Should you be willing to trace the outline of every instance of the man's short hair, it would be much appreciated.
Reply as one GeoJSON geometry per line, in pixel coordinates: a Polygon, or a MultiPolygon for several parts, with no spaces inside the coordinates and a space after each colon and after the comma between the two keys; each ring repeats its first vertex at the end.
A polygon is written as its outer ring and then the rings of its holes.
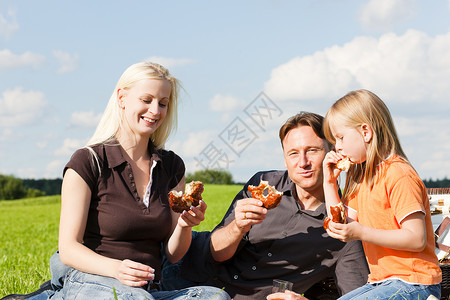
{"type": "Polygon", "coordinates": [[[323,123],[324,117],[320,115],[313,113],[303,111],[289,118],[282,126],[279,131],[280,142],[283,148],[283,142],[285,138],[289,131],[298,127],[303,126],[307,126],[311,127],[318,137],[324,140],[329,147],[329,149],[333,149],[333,145],[329,143],[325,137],[323,130],[323,123]]]}

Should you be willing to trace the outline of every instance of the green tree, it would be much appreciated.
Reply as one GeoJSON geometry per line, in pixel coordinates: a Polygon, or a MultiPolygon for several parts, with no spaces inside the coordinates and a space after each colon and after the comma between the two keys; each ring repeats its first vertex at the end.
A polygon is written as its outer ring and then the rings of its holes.
{"type": "Polygon", "coordinates": [[[32,188],[28,188],[26,193],[26,197],[28,198],[32,198],[44,196],[47,194],[45,192],[37,189],[32,188]]]}
{"type": "Polygon", "coordinates": [[[22,198],[26,195],[26,191],[24,187],[23,188],[23,184],[22,180],[13,176],[7,175],[1,175],[0,173],[0,199],[5,200],[9,200],[22,198]]]}
{"type": "Polygon", "coordinates": [[[186,176],[186,181],[187,183],[195,180],[202,181],[203,183],[210,184],[233,184],[232,176],[230,172],[224,170],[212,169],[207,169],[203,170],[200,170],[193,173],[188,173],[186,176]]]}

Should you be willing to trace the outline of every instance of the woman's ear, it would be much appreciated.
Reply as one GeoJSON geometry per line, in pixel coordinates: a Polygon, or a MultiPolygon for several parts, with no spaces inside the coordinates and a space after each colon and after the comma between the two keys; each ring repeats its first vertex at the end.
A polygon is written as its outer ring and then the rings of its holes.
{"type": "Polygon", "coordinates": [[[361,131],[364,141],[364,142],[369,143],[371,141],[373,134],[373,133],[372,129],[370,125],[366,123],[363,123],[360,127],[361,131]]]}
{"type": "Polygon", "coordinates": [[[118,104],[120,108],[124,109],[125,107],[124,99],[123,99],[125,95],[125,91],[122,89],[118,89],[117,92],[117,98],[118,104]]]}

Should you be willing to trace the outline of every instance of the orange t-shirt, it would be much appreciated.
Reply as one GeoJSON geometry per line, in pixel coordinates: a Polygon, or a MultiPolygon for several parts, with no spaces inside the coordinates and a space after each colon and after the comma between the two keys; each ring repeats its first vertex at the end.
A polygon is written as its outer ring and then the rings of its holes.
{"type": "Polygon", "coordinates": [[[369,282],[377,282],[393,278],[397,278],[413,284],[422,284],[427,285],[440,283],[443,278],[435,252],[434,234],[431,220],[430,209],[427,193],[424,184],[412,167],[397,156],[394,155],[378,166],[376,179],[372,189],[363,181],[356,195],[349,200],[348,206],[357,211],[358,221],[362,225],[377,229],[390,230],[401,229],[400,222],[409,215],[419,211],[425,213],[425,219],[427,239],[427,244],[424,250],[419,252],[396,250],[365,242],[363,244],[370,270],[369,282]]]}

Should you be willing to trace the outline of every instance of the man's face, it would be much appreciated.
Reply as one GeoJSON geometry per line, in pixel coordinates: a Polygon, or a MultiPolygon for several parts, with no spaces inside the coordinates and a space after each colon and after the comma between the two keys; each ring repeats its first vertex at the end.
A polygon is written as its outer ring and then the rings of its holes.
{"type": "Polygon", "coordinates": [[[290,130],[283,141],[283,149],[285,161],[289,176],[294,183],[300,188],[310,193],[322,188],[323,180],[322,163],[326,154],[329,150],[325,141],[315,134],[312,128],[309,126],[302,125],[298,127],[290,130]]]}

